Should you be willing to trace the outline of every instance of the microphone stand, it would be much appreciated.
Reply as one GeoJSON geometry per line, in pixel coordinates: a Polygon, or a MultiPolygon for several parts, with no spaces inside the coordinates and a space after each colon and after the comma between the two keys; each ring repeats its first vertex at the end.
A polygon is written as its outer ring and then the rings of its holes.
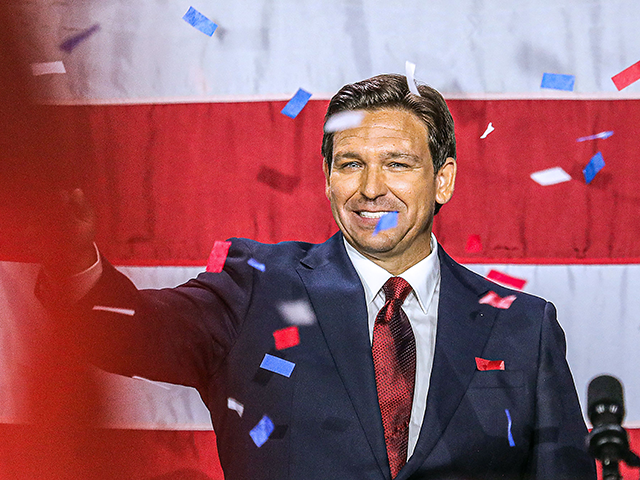
{"type": "Polygon", "coordinates": [[[640,457],[630,450],[628,440],[628,435],[625,429],[619,425],[605,424],[594,428],[589,434],[587,438],[588,445],[590,452],[593,456],[601,461],[602,467],[602,480],[622,480],[619,470],[619,462],[622,461],[630,467],[640,468],[640,457]]]}

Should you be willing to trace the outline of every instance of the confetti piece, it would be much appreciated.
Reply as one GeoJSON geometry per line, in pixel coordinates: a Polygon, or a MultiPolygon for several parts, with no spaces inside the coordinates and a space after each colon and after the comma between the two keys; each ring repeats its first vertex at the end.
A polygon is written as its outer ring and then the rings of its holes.
{"type": "Polygon", "coordinates": [[[166,390],[170,392],[171,388],[158,382],[150,380],[146,378],[138,376],[133,376],[130,378],[134,379],[144,381],[166,390]]]}
{"type": "Polygon", "coordinates": [[[337,132],[353,128],[359,127],[366,113],[362,111],[343,111],[335,114],[328,118],[324,126],[324,131],[328,133],[337,132]]]}
{"type": "Polygon", "coordinates": [[[535,172],[529,175],[534,181],[543,186],[547,186],[565,182],[571,180],[572,178],[569,174],[560,167],[554,167],[552,168],[535,172]]]}
{"type": "Polygon", "coordinates": [[[475,357],[476,366],[478,371],[504,370],[505,370],[505,362],[502,360],[489,360],[483,359],[479,357],[475,357]]]}
{"type": "Polygon", "coordinates": [[[637,62],[611,78],[616,87],[619,91],[625,88],[640,79],[640,61],[637,62]]]}
{"type": "Polygon", "coordinates": [[[465,251],[472,253],[482,252],[482,244],[481,239],[479,235],[470,235],[468,238],[467,243],[465,249],[465,251]]]}
{"type": "Polygon", "coordinates": [[[69,38],[62,43],[59,48],[65,52],[69,53],[85,40],[100,29],[100,24],[95,24],[86,30],[80,33],[69,38]]]}
{"type": "Polygon", "coordinates": [[[507,417],[508,423],[508,438],[509,446],[511,447],[515,447],[515,443],[513,438],[511,429],[512,427],[512,422],[509,410],[505,408],[505,413],[507,417]]]}
{"type": "Polygon", "coordinates": [[[300,342],[298,327],[296,326],[292,326],[287,328],[276,330],[273,334],[275,341],[275,348],[279,350],[286,349],[298,345],[300,342]]]}
{"type": "Polygon", "coordinates": [[[405,61],[405,70],[408,87],[411,93],[419,96],[420,94],[417,87],[415,79],[415,72],[416,66],[413,62],[405,61]]]}
{"type": "Polygon", "coordinates": [[[263,272],[265,271],[265,265],[259,262],[253,258],[251,258],[247,261],[248,265],[249,265],[254,268],[263,272]]]}
{"type": "Polygon", "coordinates": [[[300,177],[288,175],[282,173],[276,170],[262,165],[256,180],[274,189],[288,194],[292,193],[300,182],[300,177]]]}
{"type": "Polygon", "coordinates": [[[568,91],[573,91],[574,87],[575,79],[574,75],[555,74],[549,73],[544,73],[542,79],[541,88],[561,90],[568,91]]]}
{"type": "Polygon", "coordinates": [[[213,22],[205,16],[199,12],[193,7],[191,6],[182,18],[188,23],[195,28],[205,34],[211,37],[215,31],[218,26],[213,22]]]}
{"type": "Polygon", "coordinates": [[[615,133],[612,131],[604,131],[597,134],[578,138],[576,141],[579,142],[598,139],[605,139],[610,137],[615,133]]]}
{"type": "Polygon", "coordinates": [[[490,121],[487,127],[487,128],[483,134],[480,138],[483,139],[485,139],[491,132],[495,130],[495,128],[493,127],[491,122],[490,121]]]}
{"type": "Polygon", "coordinates": [[[231,243],[227,241],[215,241],[214,245],[211,252],[207,263],[206,270],[208,272],[217,273],[222,272],[228,253],[231,243]]]}
{"type": "Polygon", "coordinates": [[[262,362],[260,368],[282,375],[288,378],[291,374],[296,364],[280,358],[266,353],[262,362]]]}
{"type": "Polygon", "coordinates": [[[312,95],[312,94],[306,91],[301,88],[300,87],[295,94],[289,101],[282,110],[281,113],[293,119],[300,113],[307,103],[312,95]]]}
{"type": "Polygon", "coordinates": [[[603,158],[601,152],[597,152],[590,160],[583,170],[584,177],[587,184],[591,182],[599,171],[606,165],[603,158]]]}
{"type": "Polygon", "coordinates": [[[311,307],[307,301],[303,300],[291,301],[283,302],[277,306],[280,313],[289,324],[301,326],[308,326],[313,324],[317,321],[315,315],[311,307]]]}
{"type": "Polygon", "coordinates": [[[232,397],[228,397],[227,402],[228,409],[236,411],[241,418],[243,415],[244,409],[244,405],[239,402],[233,398],[232,397]]]}
{"type": "Polygon", "coordinates": [[[93,306],[92,310],[97,311],[102,311],[121,314],[131,316],[135,315],[135,310],[131,309],[119,308],[96,305],[94,306],[93,306]]]}
{"type": "Polygon", "coordinates": [[[381,216],[377,223],[373,233],[374,236],[381,232],[381,231],[396,227],[398,223],[398,214],[397,210],[392,212],[388,212],[381,216]]]}
{"type": "Polygon", "coordinates": [[[511,295],[503,298],[498,295],[495,292],[491,291],[479,300],[479,304],[488,304],[496,308],[503,309],[508,309],[517,297],[515,295],[511,295]]]}
{"type": "Polygon", "coordinates": [[[504,273],[492,269],[485,278],[487,278],[498,283],[521,290],[527,284],[527,280],[522,279],[510,276],[504,273]]]}
{"type": "Polygon", "coordinates": [[[32,63],[31,66],[33,76],[37,76],[49,74],[62,74],[66,73],[64,65],[62,61],[57,61],[53,62],[32,63]]]}
{"type": "Polygon", "coordinates": [[[275,427],[272,421],[268,416],[264,415],[257,425],[250,431],[250,435],[257,447],[261,447],[268,439],[273,431],[275,427]]]}

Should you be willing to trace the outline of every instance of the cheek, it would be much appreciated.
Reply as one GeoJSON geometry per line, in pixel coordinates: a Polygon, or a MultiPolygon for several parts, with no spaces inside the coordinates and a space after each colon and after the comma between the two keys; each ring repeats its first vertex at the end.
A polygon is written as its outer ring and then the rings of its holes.
{"type": "Polygon", "coordinates": [[[329,198],[337,201],[343,203],[349,199],[357,189],[357,182],[355,182],[351,179],[340,178],[336,177],[337,178],[332,178],[330,185],[327,189],[327,194],[329,198]]]}

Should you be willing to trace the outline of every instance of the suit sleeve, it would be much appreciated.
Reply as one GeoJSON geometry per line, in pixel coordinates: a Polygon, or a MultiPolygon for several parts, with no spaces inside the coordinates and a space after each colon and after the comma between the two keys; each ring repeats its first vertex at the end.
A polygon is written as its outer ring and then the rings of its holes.
{"type": "Polygon", "coordinates": [[[137,375],[151,379],[196,387],[206,401],[208,380],[214,375],[232,347],[242,326],[250,300],[255,270],[245,263],[250,256],[249,246],[235,239],[230,249],[223,272],[219,273],[202,272],[199,276],[176,288],[157,290],[138,290],[131,281],[103,259],[103,274],[93,289],[81,300],[72,316],[75,320],[71,326],[89,361],[106,370],[124,375],[137,375]]]}
{"type": "Polygon", "coordinates": [[[587,431],[582,415],[572,376],[566,361],[566,346],[564,333],[556,319],[556,310],[552,303],[546,303],[541,331],[536,393],[536,417],[532,457],[529,467],[529,477],[542,480],[596,479],[595,461],[587,454],[585,440],[587,431]]]}

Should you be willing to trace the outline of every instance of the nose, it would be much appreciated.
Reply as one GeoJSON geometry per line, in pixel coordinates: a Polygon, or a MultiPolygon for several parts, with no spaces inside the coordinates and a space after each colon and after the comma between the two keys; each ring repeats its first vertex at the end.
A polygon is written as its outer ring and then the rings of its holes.
{"type": "Polygon", "coordinates": [[[367,199],[372,200],[385,195],[387,191],[387,186],[385,180],[384,173],[378,168],[369,166],[365,170],[362,177],[360,189],[361,194],[367,199]]]}

